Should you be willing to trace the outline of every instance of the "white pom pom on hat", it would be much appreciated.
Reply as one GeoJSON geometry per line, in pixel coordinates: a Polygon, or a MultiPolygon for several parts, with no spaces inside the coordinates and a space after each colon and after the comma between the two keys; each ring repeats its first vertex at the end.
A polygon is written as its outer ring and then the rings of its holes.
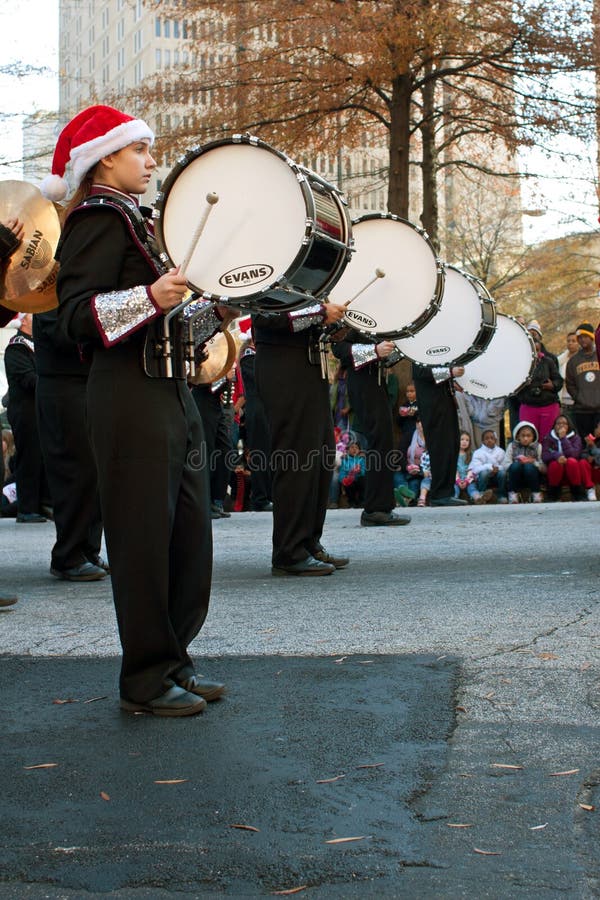
{"type": "Polygon", "coordinates": [[[44,178],[40,187],[42,194],[48,199],[55,201],[65,199],[69,187],[64,178],[67,163],[71,163],[73,176],[72,180],[74,189],[79,185],[88,171],[104,157],[140,140],[148,140],[151,145],[154,141],[154,133],[143,120],[134,118],[109,106],[97,105],[85,109],[71,120],[60,133],[53,156],[52,173],[44,178]]]}

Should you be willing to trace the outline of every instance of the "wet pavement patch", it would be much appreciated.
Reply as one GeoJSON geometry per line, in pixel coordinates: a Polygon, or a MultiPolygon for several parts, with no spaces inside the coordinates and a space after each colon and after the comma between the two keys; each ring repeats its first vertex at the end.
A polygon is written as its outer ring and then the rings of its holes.
{"type": "Polygon", "coordinates": [[[228,682],[229,695],[198,717],[165,719],[119,712],[115,690],[119,661],[112,659],[0,658],[3,784],[0,800],[2,839],[0,851],[0,896],[30,896],[33,887],[90,895],[121,891],[158,897],[176,891],[197,896],[260,896],[305,885],[322,896],[392,896],[406,866],[435,866],[423,850],[415,804],[446,765],[448,742],[454,726],[454,693],[459,667],[456,659],[415,656],[391,656],[223,658],[202,663],[203,675],[228,682]]]}

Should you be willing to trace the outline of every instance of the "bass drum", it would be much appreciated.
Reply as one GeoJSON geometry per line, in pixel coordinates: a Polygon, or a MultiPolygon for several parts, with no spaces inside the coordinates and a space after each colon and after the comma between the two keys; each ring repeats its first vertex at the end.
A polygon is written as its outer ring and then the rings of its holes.
{"type": "Polygon", "coordinates": [[[527,383],[535,368],[536,354],[534,342],[527,329],[512,317],[504,314],[498,314],[495,332],[486,350],[474,360],[466,365],[464,376],[455,379],[462,389],[468,393],[486,399],[494,399],[514,394],[527,383]]]}
{"type": "Polygon", "coordinates": [[[413,336],[395,341],[397,348],[408,358],[422,365],[439,366],[464,365],[472,361],[485,351],[493,337],[496,327],[496,309],[494,301],[482,283],[454,266],[446,265],[444,285],[440,308],[428,324],[413,336]]]}
{"type": "Polygon", "coordinates": [[[409,222],[391,214],[365,215],[352,221],[355,255],[329,296],[335,303],[348,303],[348,310],[344,318],[345,324],[361,333],[387,339],[404,338],[419,332],[436,314],[440,305],[444,281],[443,269],[425,232],[409,222]],[[376,277],[376,270],[383,270],[384,277],[376,277]],[[360,291],[360,296],[351,300],[360,291]]]}
{"type": "Polygon", "coordinates": [[[188,285],[205,298],[251,311],[284,311],[305,305],[331,290],[341,275],[349,259],[352,229],[345,202],[336,188],[259,139],[248,135],[238,135],[190,150],[171,171],[156,199],[154,213],[157,240],[163,262],[170,266],[179,264],[185,259],[209,192],[216,193],[220,199],[213,207],[186,271],[188,285]]]}

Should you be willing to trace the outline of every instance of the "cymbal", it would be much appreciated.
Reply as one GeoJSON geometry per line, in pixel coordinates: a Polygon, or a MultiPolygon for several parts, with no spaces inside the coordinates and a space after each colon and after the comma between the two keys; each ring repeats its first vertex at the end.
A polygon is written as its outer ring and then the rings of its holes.
{"type": "Polygon", "coordinates": [[[208,354],[208,358],[202,364],[195,375],[188,380],[193,384],[210,384],[224,377],[233,364],[237,353],[237,342],[228,330],[218,332],[204,345],[204,351],[208,354]]]}
{"type": "Polygon", "coordinates": [[[22,242],[9,259],[4,272],[4,283],[0,291],[0,304],[17,311],[39,312],[43,309],[23,309],[22,301],[33,293],[40,297],[46,293],[45,300],[38,301],[48,310],[54,307],[45,305],[50,302],[48,293],[55,284],[58,267],[54,258],[60,234],[60,223],[58,213],[53,203],[43,197],[38,188],[27,182],[8,180],[0,182],[0,223],[12,218],[17,218],[23,223],[25,232],[22,242]]]}
{"type": "Polygon", "coordinates": [[[58,263],[55,263],[55,267],[39,288],[26,294],[10,299],[4,298],[0,300],[1,305],[15,312],[32,313],[32,314],[50,311],[58,306],[58,299],[56,289],[56,284],[59,267],[58,263]]]}

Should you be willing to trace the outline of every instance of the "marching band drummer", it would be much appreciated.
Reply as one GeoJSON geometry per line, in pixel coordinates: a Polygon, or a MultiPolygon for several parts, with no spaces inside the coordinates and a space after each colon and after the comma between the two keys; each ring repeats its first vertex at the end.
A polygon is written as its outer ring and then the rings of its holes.
{"type": "Polygon", "coordinates": [[[465,506],[467,501],[454,497],[454,489],[457,461],[460,448],[460,431],[453,379],[464,375],[464,368],[459,366],[431,367],[413,363],[413,377],[426,444],[430,455],[432,482],[430,492],[431,506],[465,506]]]}
{"type": "Polygon", "coordinates": [[[333,324],[342,318],[347,309],[341,304],[317,302],[293,311],[253,315],[254,340],[256,349],[255,372],[257,389],[265,409],[271,433],[271,450],[273,525],[272,575],[277,576],[323,576],[347,565],[349,558],[329,554],[321,543],[335,454],[333,424],[329,403],[329,382],[322,377],[319,353],[316,348],[323,325],[333,324]]]}
{"type": "MultiPolygon", "coordinates": [[[[66,196],[65,169],[69,159],[77,189],[69,205],[57,256],[61,265],[58,278],[59,322],[68,338],[90,349],[93,356],[88,382],[87,411],[90,439],[98,470],[98,481],[117,619],[123,654],[120,682],[121,708],[133,712],[143,711],[159,716],[193,716],[224,692],[224,686],[198,677],[186,648],[201,629],[208,610],[211,582],[212,544],[207,471],[192,464],[204,438],[202,424],[185,379],[185,367],[176,366],[180,349],[178,336],[173,337],[173,378],[158,368],[165,313],[179,304],[186,291],[186,281],[175,268],[161,275],[148,231],[144,227],[134,196],[144,193],[156,164],[149,151],[155,135],[144,122],[106,106],[93,106],[80,113],[61,131],[54,154],[52,172],[42,183],[42,193],[56,201],[66,196]]],[[[208,303],[205,314],[194,320],[195,343],[206,341],[223,323],[208,303]]]]}
{"type": "Polygon", "coordinates": [[[398,526],[410,524],[410,516],[400,515],[395,512],[396,500],[394,493],[393,438],[393,421],[385,383],[382,377],[382,366],[385,360],[398,350],[392,341],[384,340],[375,344],[352,329],[345,340],[333,341],[332,350],[348,373],[348,389],[350,402],[364,430],[367,441],[367,461],[365,483],[364,507],[360,521],[361,526],[398,526]]]}

